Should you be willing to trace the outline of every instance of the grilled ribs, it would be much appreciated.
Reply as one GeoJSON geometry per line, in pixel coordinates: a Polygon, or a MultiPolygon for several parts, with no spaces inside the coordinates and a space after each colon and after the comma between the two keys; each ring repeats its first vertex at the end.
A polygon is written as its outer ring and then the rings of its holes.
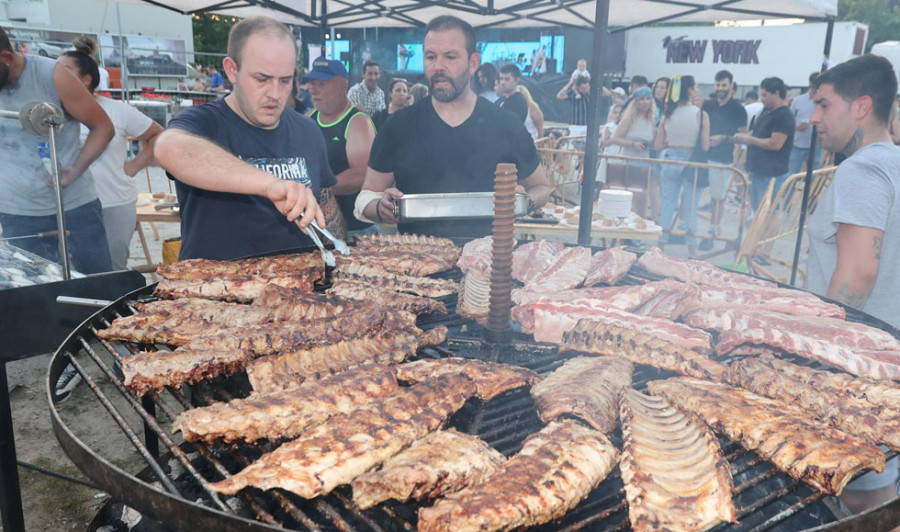
{"type": "Polygon", "coordinates": [[[559,347],[560,351],[573,351],[604,355],[616,355],[624,357],[636,363],[674,371],[686,375],[704,378],[716,378],[726,370],[725,366],[710,359],[705,355],[661,338],[655,333],[638,331],[632,328],[625,328],[600,322],[582,319],[571,332],[565,334],[559,347]]]}
{"type": "Polygon", "coordinates": [[[441,359],[425,359],[400,365],[396,367],[398,378],[404,382],[417,383],[430,380],[443,375],[464,375],[474,381],[476,388],[475,396],[486,402],[507,391],[524,386],[532,385],[540,380],[540,376],[531,370],[512,365],[459,358],[443,358],[441,359]]]}
{"type": "Polygon", "coordinates": [[[198,280],[164,279],[159,282],[154,292],[158,297],[169,299],[184,298],[190,297],[249,303],[257,298],[267,286],[274,285],[306,291],[312,291],[316,282],[322,279],[325,271],[319,270],[306,270],[289,274],[285,273],[263,274],[254,276],[202,279],[198,280]]]}
{"type": "Polygon", "coordinates": [[[451,531],[456,532],[480,532],[506,530],[546,523],[562,516],[577,505],[607,476],[617,463],[618,452],[602,433],[586,428],[571,420],[550,424],[527,439],[521,451],[513,457],[496,473],[483,483],[446,496],[438,500],[433,506],[419,509],[418,531],[423,532],[451,531]]]}
{"type": "Polygon", "coordinates": [[[285,444],[251,464],[238,473],[222,481],[209,485],[216,491],[227,494],[233,494],[248,486],[264,489],[282,488],[307,499],[330,493],[337,486],[348,483],[366,471],[378,465],[442,425],[448,417],[461,407],[474,391],[474,385],[469,378],[459,375],[445,375],[398,391],[383,402],[332,417],[295,440],[285,444]]]}
{"type": "Polygon", "coordinates": [[[385,247],[389,248],[398,247],[416,247],[414,246],[435,247],[460,250],[451,239],[424,235],[410,234],[398,234],[380,234],[357,236],[355,240],[355,246],[360,248],[377,247],[385,247]]]}
{"type": "Polygon", "coordinates": [[[887,445],[893,449],[900,450],[900,386],[885,385],[792,364],[769,355],[749,357],[731,363],[724,377],[727,382],[767,397],[797,405],[818,419],[839,429],[858,436],[871,443],[887,445]],[[883,401],[876,392],[879,388],[895,395],[895,401],[883,401]],[[850,390],[867,390],[872,396],[866,393],[855,394],[850,390]]]}
{"type": "Polygon", "coordinates": [[[587,287],[593,286],[599,284],[604,284],[613,285],[622,279],[628,272],[637,259],[637,255],[625,250],[625,246],[619,246],[600,251],[594,254],[591,258],[590,264],[583,285],[587,287]]]}
{"type": "Polygon", "coordinates": [[[319,381],[307,381],[290,390],[271,393],[253,393],[249,397],[189,410],[179,414],[174,423],[173,430],[182,430],[185,440],[192,442],[201,440],[212,443],[220,440],[229,443],[237,440],[254,441],[264,438],[272,440],[293,438],[336,414],[349,412],[374,401],[385,398],[400,389],[392,371],[386,368],[368,368],[360,371],[351,371],[326,377],[319,381]]]}
{"type": "Polygon", "coordinates": [[[569,360],[541,381],[531,387],[530,392],[539,415],[545,423],[565,415],[574,415],[585,421],[595,429],[605,433],[610,433],[615,429],[618,409],[619,395],[622,390],[631,386],[633,369],[632,363],[621,357],[578,357],[569,360]]]}
{"type": "Polygon", "coordinates": [[[659,397],[649,397],[629,388],[622,392],[620,408],[622,423],[623,447],[620,465],[632,529],[636,532],[648,532],[664,530],[697,531],[707,530],[719,522],[736,522],[736,512],[732,499],[733,484],[729,463],[723,456],[717,440],[706,427],[698,425],[659,397]]]}
{"type": "Polygon", "coordinates": [[[684,377],[649,382],[648,389],[652,394],[663,397],[683,411],[697,416],[714,430],[722,433],[758,454],[795,479],[803,481],[828,494],[838,495],[853,475],[866,468],[882,472],[885,466],[885,455],[879,448],[859,438],[812,419],[799,408],[784,402],[772,400],[748,391],[722,384],[684,377]]]}
{"type": "Polygon", "coordinates": [[[199,280],[218,279],[232,277],[243,277],[255,275],[266,275],[280,273],[287,273],[291,274],[310,269],[324,271],[325,266],[320,254],[316,252],[295,254],[281,255],[225,261],[202,259],[191,259],[179,261],[168,265],[160,264],[156,270],[159,275],[166,279],[199,280]]]}
{"type": "Polygon", "coordinates": [[[673,278],[686,282],[691,282],[701,285],[710,285],[749,288],[771,288],[778,287],[775,283],[758,279],[748,275],[729,272],[700,260],[680,259],[667,256],[658,248],[654,247],[647,251],[639,258],[637,263],[646,270],[655,274],[673,278]]]}
{"type": "Polygon", "coordinates": [[[376,303],[369,301],[362,302],[335,295],[325,295],[321,293],[298,290],[270,285],[254,300],[252,306],[269,309],[275,317],[275,321],[300,321],[337,316],[349,312],[357,312],[367,308],[372,312],[380,311],[376,303]]]}
{"type": "Polygon", "coordinates": [[[433,432],[384,463],[380,470],[365,473],[352,481],[353,501],[360,509],[366,509],[386,500],[394,499],[399,501],[433,499],[446,493],[454,492],[474,484],[481,484],[501,467],[506,458],[477,437],[449,429],[433,432]]]}
{"type": "Polygon", "coordinates": [[[404,292],[426,297],[439,297],[453,294],[458,291],[458,284],[453,281],[393,274],[383,269],[356,264],[343,264],[333,271],[333,278],[339,280],[348,280],[371,284],[371,285],[400,292],[404,292]]]}
{"type": "Polygon", "coordinates": [[[350,264],[379,268],[395,274],[423,277],[452,269],[454,265],[453,258],[459,253],[455,252],[447,253],[438,248],[432,249],[388,248],[365,247],[367,248],[355,249],[351,256],[336,255],[337,263],[339,267],[350,264]]]}
{"type": "Polygon", "coordinates": [[[400,363],[413,356],[420,347],[442,344],[446,336],[447,327],[438,327],[424,332],[416,328],[383,331],[376,335],[341,341],[331,344],[298,350],[291,350],[253,360],[246,369],[251,385],[255,391],[267,393],[291,388],[308,378],[317,378],[321,376],[336,373],[367,364],[387,365],[400,363]]]}
{"type": "Polygon", "coordinates": [[[132,356],[122,357],[122,368],[125,386],[136,395],[143,395],[152,391],[161,391],[167,386],[179,386],[184,383],[195,384],[203,380],[236,373],[244,369],[253,355],[250,351],[238,350],[195,350],[180,348],[173,351],[140,352],[132,356]]]}
{"type": "Polygon", "coordinates": [[[334,283],[327,293],[359,301],[370,301],[387,308],[394,308],[417,314],[447,314],[447,309],[445,303],[429,298],[406,294],[364,283],[346,280],[339,280],[334,283]]]}

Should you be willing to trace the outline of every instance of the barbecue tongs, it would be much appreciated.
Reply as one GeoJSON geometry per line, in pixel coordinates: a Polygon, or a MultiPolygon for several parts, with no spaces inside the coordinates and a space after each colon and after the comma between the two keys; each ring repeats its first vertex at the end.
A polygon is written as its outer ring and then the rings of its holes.
{"type": "Polygon", "coordinates": [[[344,241],[333,236],[331,232],[326,229],[321,227],[314,218],[307,228],[307,233],[321,252],[325,264],[332,267],[336,267],[336,260],[332,252],[325,248],[317,232],[333,242],[336,250],[346,257],[350,255],[349,247],[344,241]]]}

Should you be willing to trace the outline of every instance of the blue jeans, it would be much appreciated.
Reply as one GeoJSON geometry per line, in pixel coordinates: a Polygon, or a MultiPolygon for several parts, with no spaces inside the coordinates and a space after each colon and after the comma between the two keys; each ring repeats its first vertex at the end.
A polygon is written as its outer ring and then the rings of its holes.
{"type": "MultiPolygon", "coordinates": [[[[685,240],[686,244],[692,246],[697,244],[697,239],[694,235],[697,231],[697,202],[694,196],[694,170],[686,166],[661,164],[660,173],[660,179],[662,195],[662,206],[659,223],[664,230],[660,242],[667,243],[675,212],[678,207],[679,193],[681,198],[682,212],[686,212],[687,230],[688,235],[685,240]]],[[[691,154],[687,150],[668,148],[662,152],[662,160],[688,161],[691,154]]]]}
{"type": "MultiPolygon", "coordinates": [[[[809,154],[809,148],[803,148],[793,147],[789,157],[789,167],[788,174],[794,174],[800,172],[804,163],[807,159],[809,154]]],[[[822,148],[820,144],[817,144],[816,149],[816,154],[814,160],[813,170],[819,169],[822,156],[822,148]]]]}
{"type": "MultiPolygon", "coordinates": [[[[85,274],[106,272],[112,269],[100,201],[94,200],[84,205],[65,212],[66,229],[70,234],[68,238],[68,249],[72,269],[85,274]]],[[[0,213],[0,224],[3,228],[3,236],[8,237],[32,235],[57,229],[56,215],[44,216],[25,216],[0,213]]],[[[17,246],[54,262],[60,263],[58,238],[26,238],[12,242],[17,246]]]]}
{"type": "Polygon", "coordinates": [[[751,174],[750,197],[752,208],[756,213],[771,179],[775,179],[772,200],[774,200],[779,190],[789,175],[790,174],[786,173],[781,175],[772,177],[766,177],[759,174],[751,174]]]}

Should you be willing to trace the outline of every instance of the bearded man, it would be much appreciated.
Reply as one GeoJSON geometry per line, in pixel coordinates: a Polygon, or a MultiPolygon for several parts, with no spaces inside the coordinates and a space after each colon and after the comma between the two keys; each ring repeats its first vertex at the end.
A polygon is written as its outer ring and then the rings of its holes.
{"type": "MultiPolygon", "coordinates": [[[[513,163],[517,166],[520,188],[531,196],[537,207],[546,203],[550,189],[531,137],[519,119],[473,93],[469,81],[479,66],[479,55],[475,50],[475,33],[470,25],[453,16],[438,16],[427,25],[424,41],[424,71],[430,86],[431,96],[393,114],[376,136],[371,152],[365,181],[356,202],[354,213],[358,219],[373,222],[396,223],[393,211],[394,200],[404,194],[474,192],[493,191],[495,170],[498,163],[513,163]]],[[[450,220],[406,222],[398,224],[399,231],[449,237],[480,237],[491,233],[491,219],[477,220],[450,220]]]]}

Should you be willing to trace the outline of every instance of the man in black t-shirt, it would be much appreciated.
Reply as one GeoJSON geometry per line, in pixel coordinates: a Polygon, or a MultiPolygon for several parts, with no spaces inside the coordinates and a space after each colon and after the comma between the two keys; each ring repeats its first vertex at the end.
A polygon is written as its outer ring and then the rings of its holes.
{"type": "MultiPolygon", "coordinates": [[[[707,112],[710,122],[710,147],[707,154],[709,163],[731,166],[733,162],[734,145],[730,138],[746,127],[747,117],[744,107],[733,99],[733,76],[728,70],[721,70],[715,76],[715,86],[716,98],[704,101],[702,109],[707,112]]],[[[717,234],[728,184],[732,174],[727,171],[711,170],[709,173],[710,193],[713,204],[710,232],[713,235],[717,234]]],[[[707,245],[701,244],[701,251],[707,245]]]]}
{"type": "Polygon", "coordinates": [[[284,107],[291,94],[296,54],[293,34],[282,24],[268,17],[251,17],[235,25],[229,34],[228,55],[223,62],[224,70],[235,89],[223,99],[184,110],[175,117],[156,141],[154,156],[175,181],[181,210],[182,244],[179,259],[202,258],[223,260],[313,244],[301,231],[315,219],[324,226],[325,220],[317,201],[320,188],[334,186],[335,180],[328,166],[324,140],[313,121],[284,107]]]}
{"type": "Polygon", "coordinates": [[[499,79],[496,91],[499,97],[495,103],[501,108],[514,114],[520,121],[524,123],[528,115],[528,105],[523,95],[517,91],[517,87],[520,76],[520,71],[516,65],[511,63],[503,66],[500,70],[499,79]]]}
{"type": "MultiPolygon", "coordinates": [[[[474,31],[470,25],[453,16],[438,16],[427,25],[424,41],[424,69],[431,91],[430,97],[394,113],[377,135],[371,151],[366,179],[355,205],[355,215],[361,220],[391,223],[396,222],[393,212],[394,200],[405,194],[471,192],[488,192],[493,190],[496,164],[513,162],[517,166],[520,188],[530,195],[536,207],[546,203],[550,189],[531,137],[520,120],[472,92],[469,81],[479,65],[479,56],[475,51],[474,31]]],[[[399,224],[399,231],[442,236],[480,237],[491,233],[491,219],[474,220],[438,220],[399,224]]]]}
{"type": "Polygon", "coordinates": [[[753,209],[757,210],[771,179],[775,179],[774,194],[778,192],[788,175],[789,158],[792,147],[792,140],[795,127],[794,117],[786,102],[787,87],[779,77],[769,77],[760,82],[760,98],[765,108],[756,120],[752,134],[739,134],[732,137],[735,144],[744,144],[748,146],[746,168],[751,174],[750,198],[753,209]]]}

